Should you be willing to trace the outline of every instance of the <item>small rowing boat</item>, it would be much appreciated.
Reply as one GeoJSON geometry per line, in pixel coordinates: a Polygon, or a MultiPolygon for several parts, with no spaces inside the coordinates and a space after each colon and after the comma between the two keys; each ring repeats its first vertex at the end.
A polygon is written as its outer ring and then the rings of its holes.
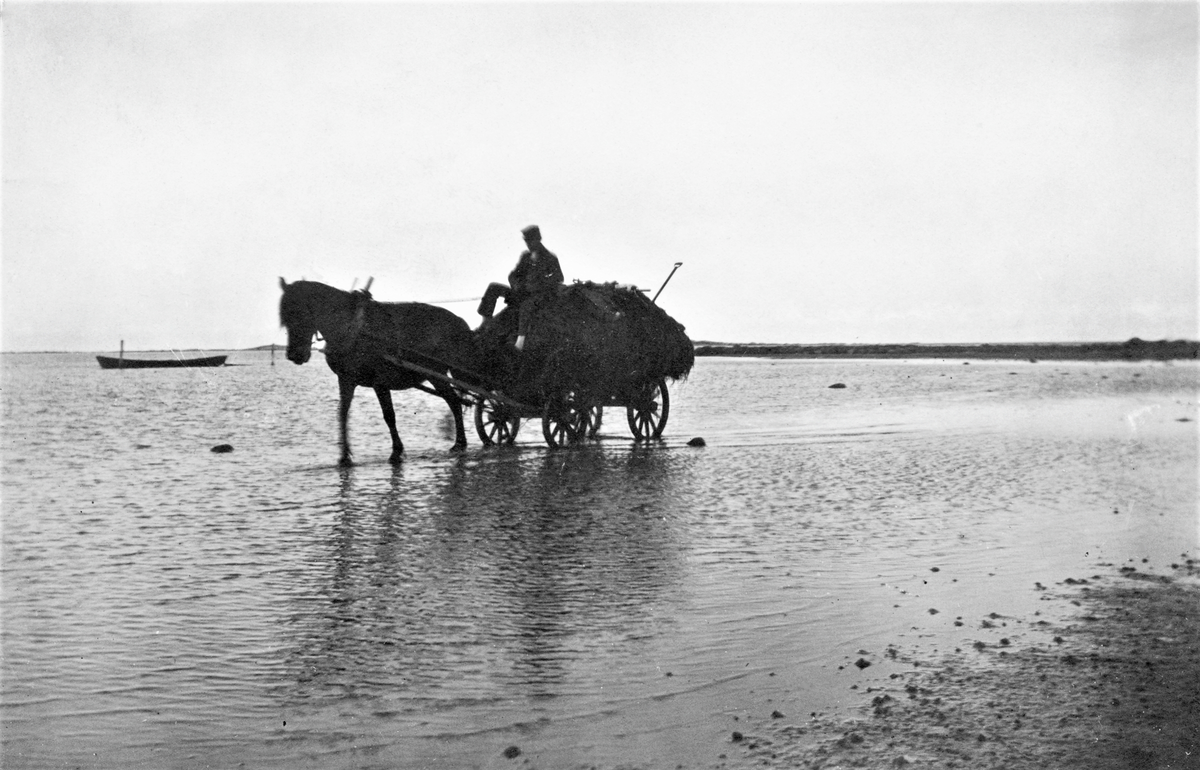
{"type": "Polygon", "coordinates": [[[207,367],[216,367],[225,365],[227,356],[223,355],[194,358],[146,359],[133,359],[125,357],[114,357],[97,355],[96,357],[102,369],[127,369],[160,368],[207,367]]]}

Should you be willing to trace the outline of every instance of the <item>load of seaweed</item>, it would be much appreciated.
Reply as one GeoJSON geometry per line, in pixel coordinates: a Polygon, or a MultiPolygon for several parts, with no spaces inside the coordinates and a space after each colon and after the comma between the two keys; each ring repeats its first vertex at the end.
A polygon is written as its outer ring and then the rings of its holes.
{"type": "Polygon", "coordinates": [[[577,282],[560,288],[555,296],[540,300],[532,314],[524,352],[517,353],[510,348],[516,332],[517,308],[507,308],[479,328],[479,340],[485,353],[490,354],[499,380],[514,397],[542,398],[551,393],[567,389],[582,390],[598,398],[617,397],[633,393],[647,383],[664,378],[675,380],[686,377],[694,365],[694,347],[683,327],[637,288],[609,283],[577,282]]]}

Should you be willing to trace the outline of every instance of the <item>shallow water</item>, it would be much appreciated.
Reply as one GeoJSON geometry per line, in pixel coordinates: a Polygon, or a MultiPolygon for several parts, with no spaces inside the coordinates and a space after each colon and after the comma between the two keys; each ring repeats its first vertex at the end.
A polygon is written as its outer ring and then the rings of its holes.
{"type": "Polygon", "coordinates": [[[608,765],[711,766],[723,762],[731,730],[777,711],[796,721],[854,707],[869,684],[892,670],[885,647],[905,641],[936,649],[1033,629],[980,630],[980,617],[1050,611],[1035,586],[1091,574],[1102,561],[1158,568],[1197,550],[1197,405],[1200,370],[1193,364],[700,360],[688,381],[674,385],[665,442],[634,447],[621,414],[607,413],[600,440],[577,450],[548,451],[536,424],[524,426],[514,449],[482,449],[468,426],[470,449],[453,457],[445,406],[425,393],[400,394],[396,402],[408,456],[400,468],[385,462],[391,446],[372,394],[361,390],[352,414],[353,469],[336,468],[336,383],[319,358],[300,368],[264,353],[234,352],[223,369],[104,371],[83,354],[3,355],[3,764],[24,767],[507,767],[502,751],[513,744],[538,766],[608,765]]]}

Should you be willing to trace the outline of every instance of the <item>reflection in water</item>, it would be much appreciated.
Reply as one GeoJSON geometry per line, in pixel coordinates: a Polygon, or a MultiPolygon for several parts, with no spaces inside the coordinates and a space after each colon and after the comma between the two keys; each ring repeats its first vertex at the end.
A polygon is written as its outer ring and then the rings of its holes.
{"type": "Polygon", "coordinates": [[[297,646],[292,662],[299,701],[345,698],[367,688],[402,713],[416,714],[469,701],[560,695],[569,680],[572,687],[586,686],[589,674],[575,669],[599,658],[636,656],[639,642],[658,633],[671,616],[662,606],[678,601],[683,552],[679,512],[690,464],[687,456],[656,451],[610,452],[588,446],[576,451],[547,453],[504,450],[454,460],[437,467],[406,465],[393,469],[384,488],[360,481],[354,468],[342,470],[332,537],[313,572],[328,576],[315,592],[317,602],[303,600],[291,619],[297,646]],[[369,683],[391,682],[385,696],[369,683]]]}

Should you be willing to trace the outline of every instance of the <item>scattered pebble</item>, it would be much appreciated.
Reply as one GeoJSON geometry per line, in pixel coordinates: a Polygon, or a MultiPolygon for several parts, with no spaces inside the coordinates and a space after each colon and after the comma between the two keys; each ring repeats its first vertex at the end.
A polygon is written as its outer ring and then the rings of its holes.
{"type": "Polygon", "coordinates": [[[828,386],[831,389],[843,389],[847,387],[844,383],[835,383],[828,386]]]}
{"type": "Polygon", "coordinates": [[[774,719],[779,719],[784,717],[785,715],[778,710],[774,710],[770,716],[774,719]]]}
{"type": "Polygon", "coordinates": [[[744,740],[743,734],[737,731],[733,731],[731,740],[736,743],[744,740]]]}
{"type": "Polygon", "coordinates": [[[220,444],[211,448],[210,452],[217,453],[230,453],[234,451],[233,445],[227,444],[220,444]]]}
{"type": "Polygon", "coordinates": [[[509,759],[513,759],[517,757],[521,754],[521,750],[517,746],[513,745],[506,748],[502,753],[505,758],[509,759]]]}
{"type": "Polygon", "coordinates": [[[864,669],[870,666],[872,664],[864,658],[859,658],[854,665],[860,669],[864,669]]]}

